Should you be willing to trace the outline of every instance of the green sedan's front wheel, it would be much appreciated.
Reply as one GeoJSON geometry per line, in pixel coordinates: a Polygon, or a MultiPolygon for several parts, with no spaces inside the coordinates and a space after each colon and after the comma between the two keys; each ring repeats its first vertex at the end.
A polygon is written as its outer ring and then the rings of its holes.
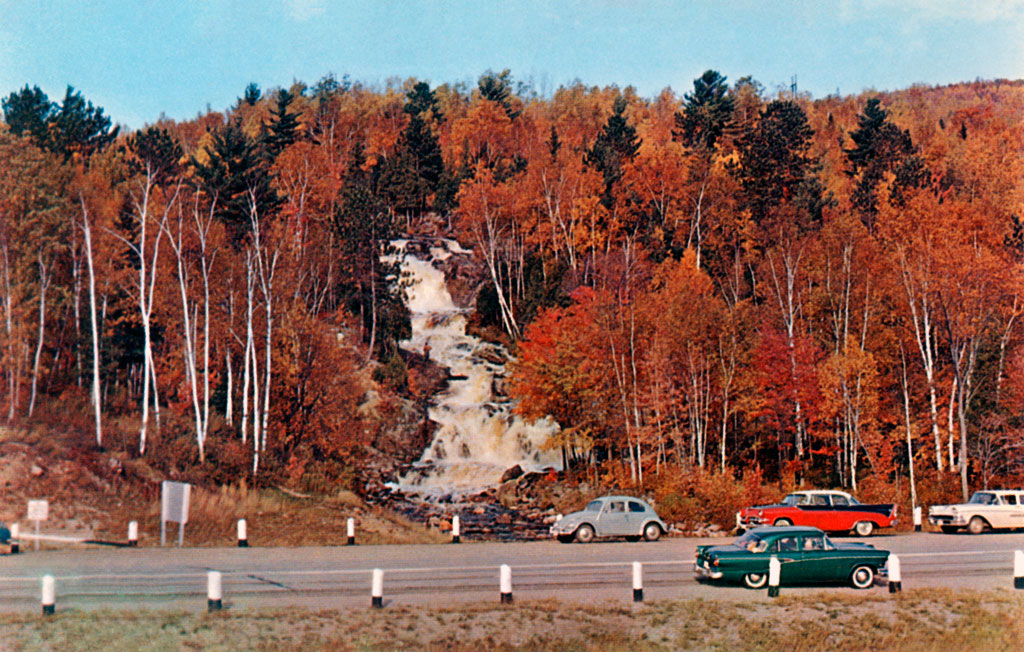
{"type": "Polygon", "coordinates": [[[575,539],[580,543],[590,543],[595,537],[595,532],[593,527],[587,524],[584,524],[579,526],[575,532],[575,539]]]}
{"type": "Polygon", "coordinates": [[[863,565],[855,568],[851,575],[851,582],[855,589],[865,589],[870,587],[874,584],[875,571],[871,566],[863,565]]]}
{"type": "Polygon", "coordinates": [[[768,580],[768,573],[748,573],[743,576],[743,584],[749,588],[756,589],[764,588],[768,580]]]}
{"type": "Polygon", "coordinates": [[[655,523],[650,523],[645,526],[643,534],[644,539],[651,542],[656,541],[659,539],[662,533],[660,526],[655,523]]]}

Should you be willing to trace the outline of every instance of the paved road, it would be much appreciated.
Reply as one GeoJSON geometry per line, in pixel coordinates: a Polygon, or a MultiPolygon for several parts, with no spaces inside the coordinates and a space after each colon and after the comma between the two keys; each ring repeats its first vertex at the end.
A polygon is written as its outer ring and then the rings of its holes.
{"type": "MultiPolygon", "coordinates": [[[[766,599],[764,591],[751,591],[740,587],[702,585],[693,580],[692,563],[696,546],[717,539],[671,538],[654,543],[599,542],[587,545],[548,542],[298,548],[153,549],[107,548],[33,552],[0,557],[0,611],[39,610],[41,577],[47,573],[56,576],[57,609],[126,608],[205,608],[207,570],[222,571],[224,602],[229,607],[305,606],[320,608],[365,607],[369,604],[372,568],[384,569],[384,605],[439,604],[498,600],[499,565],[511,565],[515,599],[557,598],[568,601],[632,600],[631,565],[634,560],[643,563],[645,599],[698,598],[748,600],[766,599]]],[[[950,535],[923,533],[872,537],[871,544],[901,555],[904,587],[939,586],[982,589],[1012,587],[1013,551],[1024,548],[1023,534],[950,535]]],[[[782,591],[798,593],[820,589],[784,587],[782,591]]]]}

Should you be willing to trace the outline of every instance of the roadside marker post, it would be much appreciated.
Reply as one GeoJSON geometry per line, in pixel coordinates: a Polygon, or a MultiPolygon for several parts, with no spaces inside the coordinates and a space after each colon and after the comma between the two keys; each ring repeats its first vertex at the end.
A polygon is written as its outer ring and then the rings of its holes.
{"type": "Polygon", "coordinates": [[[632,565],[633,597],[633,603],[643,602],[643,591],[642,568],[642,564],[635,560],[632,565]]]}
{"type": "Polygon", "coordinates": [[[353,518],[347,518],[347,541],[346,545],[355,545],[355,526],[353,518]]]}
{"type": "Polygon", "coordinates": [[[461,527],[460,518],[457,514],[453,516],[452,523],[452,543],[456,544],[460,543],[461,527]]]}
{"type": "Polygon", "coordinates": [[[510,566],[506,564],[502,564],[500,567],[500,576],[499,580],[500,586],[500,604],[513,604],[511,570],[510,566]]]}
{"type": "Polygon", "coordinates": [[[1014,589],[1024,589],[1024,551],[1016,550],[1014,556],[1014,589]]]}
{"type": "Polygon", "coordinates": [[[777,597],[779,594],[779,590],[780,572],[781,568],[780,563],[776,555],[772,555],[769,561],[769,580],[768,597],[777,597]]]}
{"type": "Polygon", "coordinates": [[[55,578],[51,575],[45,575],[42,579],[42,615],[47,616],[54,615],[55,611],[55,578]]]}
{"type": "Polygon", "coordinates": [[[138,525],[137,521],[131,521],[128,525],[128,547],[138,547],[138,525]]]}
{"type": "Polygon", "coordinates": [[[208,571],[207,591],[208,595],[208,612],[211,613],[222,609],[222,574],[218,571],[208,571]]]}
{"type": "Polygon", "coordinates": [[[922,532],[922,508],[919,506],[913,508],[913,516],[914,532],[922,532]]]}
{"type": "Polygon", "coordinates": [[[887,565],[888,571],[888,588],[890,594],[901,592],[902,587],[901,580],[901,569],[899,557],[895,554],[889,554],[887,565]]]}
{"type": "Polygon", "coordinates": [[[237,523],[237,543],[238,547],[243,548],[248,547],[247,532],[247,524],[246,519],[239,519],[237,523]]]}
{"type": "Polygon", "coordinates": [[[20,551],[20,525],[16,522],[10,526],[11,538],[11,546],[10,550],[11,554],[18,554],[20,551]]]}
{"type": "Polygon", "coordinates": [[[372,574],[371,599],[371,608],[383,608],[383,569],[375,568],[372,574]]]}

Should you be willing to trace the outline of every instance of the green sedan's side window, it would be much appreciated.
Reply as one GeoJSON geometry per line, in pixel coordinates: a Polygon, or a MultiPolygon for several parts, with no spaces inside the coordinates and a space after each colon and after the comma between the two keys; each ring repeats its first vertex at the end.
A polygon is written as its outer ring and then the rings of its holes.
{"type": "Polygon", "coordinates": [[[807,551],[818,551],[825,550],[824,536],[805,536],[803,539],[802,550],[807,551]]]}
{"type": "Polygon", "coordinates": [[[798,551],[798,545],[795,537],[780,537],[772,548],[780,552],[798,551]]]}

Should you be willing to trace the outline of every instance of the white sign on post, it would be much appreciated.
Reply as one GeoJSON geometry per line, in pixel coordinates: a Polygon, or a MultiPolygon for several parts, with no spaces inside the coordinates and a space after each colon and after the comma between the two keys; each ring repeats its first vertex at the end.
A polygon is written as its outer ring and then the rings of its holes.
{"type": "Polygon", "coordinates": [[[48,519],[48,500],[28,500],[28,519],[34,521],[42,521],[48,519]]]}
{"type": "Polygon", "coordinates": [[[183,534],[184,526],[188,519],[190,492],[191,484],[169,481],[163,481],[161,494],[162,502],[161,529],[161,546],[165,545],[165,526],[168,521],[179,523],[179,535],[178,544],[180,548],[183,544],[183,534]]]}
{"type": "Polygon", "coordinates": [[[28,500],[27,516],[29,520],[34,522],[34,528],[36,537],[34,543],[34,549],[39,550],[39,525],[40,521],[47,520],[48,516],[48,500],[28,500]]]}

